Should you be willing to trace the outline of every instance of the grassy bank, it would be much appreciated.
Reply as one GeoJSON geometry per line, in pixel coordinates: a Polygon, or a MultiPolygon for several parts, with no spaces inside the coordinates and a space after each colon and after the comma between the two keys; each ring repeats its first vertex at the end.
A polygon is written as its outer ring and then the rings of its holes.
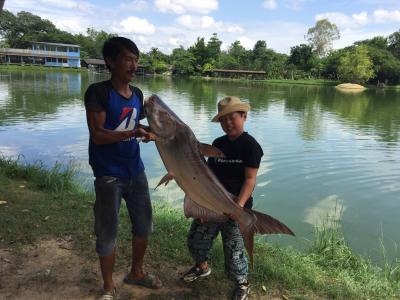
{"type": "Polygon", "coordinates": [[[255,83],[278,84],[288,84],[311,85],[317,85],[330,86],[334,86],[340,83],[339,81],[328,80],[318,79],[300,80],[282,79],[262,79],[264,80],[257,79],[235,78],[212,77],[191,76],[190,78],[195,79],[209,81],[214,81],[237,82],[244,82],[255,83]]]}
{"type": "MultiPolygon", "coordinates": [[[[254,267],[251,271],[254,298],[267,298],[278,293],[279,297],[287,299],[400,299],[400,261],[395,264],[386,264],[384,268],[380,268],[353,253],[338,229],[316,230],[315,242],[311,243],[308,250],[301,252],[288,248],[256,243],[254,267]]],[[[62,237],[69,234],[73,237],[75,253],[89,261],[97,260],[94,250],[92,207],[94,199],[93,194],[83,191],[71,182],[74,175],[73,167],[57,165],[50,170],[44,170],[40,163],[27,165],[3,158],[0,162],[0,225],[0,248],[10,248],[17,252],[27,244],[33,244],[44,237],[62,237]]],[[[146,262],[154,269],[172,270],[179,266],[189,266],[191,262],[186,246],[186,239],[189,223],[183,216],[182,212],[161,204],[154,204],[154,230],[146,257],[146,262]]],[[[202,296],[218,299],[228,291],[229,284],[225,279],[223,272],[223,255],[220,241],[214,246],[212,262],[213,271],[212,280],[204,280],[191,285],[192,292],[183,299],[198,299],[202,296]]],[[[118,247],[118,258],[116,269],[124,269],[129,264],[130,244],[129,219],[125,209],[121,209],[121,220],[118,247]]],[[[167,275],[174,272],[164,272],[162,279],[167,287],[173,280],[167,275]]]]}
{"type": "Polygon", "coordinates": [[[87,72],[87,68],[74,68],[54,67],[48,67],[37,65],[27,65],[29,64],[21,65],[16,65],[0,64],[0,71],[25,71],[46,72],[75,72],[73,73],[82,72],[87,72]]]}

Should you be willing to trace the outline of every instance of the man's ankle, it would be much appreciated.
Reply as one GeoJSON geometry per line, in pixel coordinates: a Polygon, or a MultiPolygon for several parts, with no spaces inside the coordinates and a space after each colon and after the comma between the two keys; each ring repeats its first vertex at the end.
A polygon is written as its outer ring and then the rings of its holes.
{"type": "Polygon", "coordinates": [[[131,270],[130,274],[128,276],[133,279],[135,280],[139,280],[143,278],[145,275],[144,271],[142,270],[131,270]]]}
{"type": "Polygon", "coordinates": [[[107,292],[113,292],[114,288],[115,290],[115,286],[114,282],[104,282],[103,287],[104,291],[107,292]]]}

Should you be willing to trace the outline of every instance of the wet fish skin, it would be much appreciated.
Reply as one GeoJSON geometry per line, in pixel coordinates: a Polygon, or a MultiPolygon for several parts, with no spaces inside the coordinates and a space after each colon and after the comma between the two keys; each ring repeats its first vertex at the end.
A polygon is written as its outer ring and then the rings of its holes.
{"type": "Polygon", "coordinates": [[[167,182],[166,178],[174,178],[178,185],[185,193],[185,200],[193,201],[195,205],[190,207],[191,211],[189,216],[196,217],[196,212],[207,220],[207,212],[211,216],[229,216],[237,222],[243,236],[246,249],[252,260],[254,233],[267,234],[277,233],[293,235],[295,234],[284,224],[270,216],[256,211],[242,208],[235,202],[235,197],[226,190],[206,163],[203,155],[223,157],[223,153],[216,148],[209,145],[205,146],[199,142],[190,128],[155,94],[145,100],[144,107],[151,131],[157,136],[155,143],[159,153],[168,173],[159,183],[167,182]]]}

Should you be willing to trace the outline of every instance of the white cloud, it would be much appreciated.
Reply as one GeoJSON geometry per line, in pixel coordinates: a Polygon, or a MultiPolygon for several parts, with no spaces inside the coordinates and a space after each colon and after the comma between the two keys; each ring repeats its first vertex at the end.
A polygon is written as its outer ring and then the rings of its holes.
{"type": "Polygon", "coordinates": [[[241,45],[248,50],[252,49],[254,47],[255,41],[254,41],[251,39],[247,37],[239,37],[238,40],[239,40],[241,45]]]}
{"type": "Polygon", "coordinates": [[[53,22],[56,26],[56,27],[65,31],[70,32],[77,34],[78,33],[82,33],[86,32],[87,28],[91,27],[89,23],[79,17],[69,17],[67,18],[60,18],[56,20],[53,20],[53,22]]]}
{"type": "Polygon", "coordinates": [[[362,29],[348,29],[341,32],[341,36],[340,39],[333,42],[333,48],[335,49],[339,49],[352,45],[354,42],[363,40],[370,39],[373,37],[380,36],[387,36],[394,32],[390,29],[382,30],[377,30],[373,31],[362,29]]]}
{"type": "Polygon", "coordinates": [[[175,48],[179,47],[180,46],[185,44],[187,42],[183,40],[183,39],[175,37],[172,37],[168,39],[168,43],[175,48]]]}
{"type": "Polygon", "coordinates": [[[119,5],[119,8],[123,11],[143,11],[147,9],[148,7],[148,3],[144,0],[133,0],[135,1],[128,2],[124,2],[119,5]]]}
{"type": "Polygon", "coordinates": [[[375,22],[378,23],[383,23],[400,22],[400,11],[398,10],[394,10],[390,11],[386,10],[375,10],[373,14],[375,22]]]}
{"type": "Polygon", "coordinates": [[[202,16],[202,17],[187,15],[182,15],[175,20],[180,25],[181,25],[188,29],[194,30],[209,29],[215,30],[221,32],[240,33],[245,32],[243,28],[237,25],[231,25],[220,21],[216,22],[213,17],[207,16],[202,16]]]}
{"type": "Polygon", "coordinates": [[[178,14],[183,14],[188,12],[192,12],[200,14],[207,14],[213,11],[218,9],[218,0],[155,0],[155,4],[158,9],[162,12],[172,12],[178,14]]]}
{"type": "Polygon", "coordinates": [[[286,7],[287,7],[293,10],[302,10],[307,2],[311,2],[313,0],[286,0],[286,7]]]}
{"type": "Polygon", "coordinates": [[[95,7],[91,3],[83,1],[79,1],[65,0],[61,1],[57,0],[39,0],[40,3],[41,1],[41,5],[50,5],[56,7],[70,9],[77,9],[81,11],[85,11],[87,12],[93,9],[95,7]]]}
{"type": "Polygon", "coordinates": [[[366,12],[362,12],[358,14],[353,14],[352,17],[358,24],[364,25],[368,23],[368,14],[366,12]]]}
{"type": "Polygon", "coordinates": [[[277,8],[277,1],[275,0],[265,0],[263,5],[266,9],[271,10],[273,10],[277,8]]]}
{"type": "Polygon", "coordinates": [[[376,10],[370,15],[364,11],[357,14],[348,15],[338,12],[330,12],[316,15],[315,18],[316,20],[327,19],[338,26],[343,30],[359,28],[371,23],[393,23],[400,22],[400,10],[376,10]]]}
{"type": "Polygon", "coordinates": [[[123,32],[128,33],[134,33],[138,34],[149,35],[153,34],[156,30],[155,26],[147,21],[146,19],[137,18],[137,17],[132,16],[123,20],[119,23],[122,28],[123,32]]]}
{"type": "Polygon", "coordinates": [[[352,28],[361,27],[365,25],[369,22],[369,18],[367,12],[362,12],[358,14],[353,14],[349,16],[345,14],[337,12],[327,12],[329,13],[318,14],[315,18],[317,21],[323,19],[327,19],[331,22],[342,28],[352,28]]]}

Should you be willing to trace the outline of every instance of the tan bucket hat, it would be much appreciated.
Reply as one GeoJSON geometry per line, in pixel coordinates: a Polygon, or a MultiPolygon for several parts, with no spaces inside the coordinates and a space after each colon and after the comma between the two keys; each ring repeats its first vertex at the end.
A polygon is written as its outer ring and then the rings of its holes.
{"type": "Polygon", "coordinates": [[[221,99],[218,103],[218,114],[212,118],[212,122],[219,122],[219,118],[233,112],[237,112],[239,111],[244,112],[248,112],[250,109],[250,105],[247,103],[241,101],[238,97],[232,96],[228,96],[221,99]]]}

